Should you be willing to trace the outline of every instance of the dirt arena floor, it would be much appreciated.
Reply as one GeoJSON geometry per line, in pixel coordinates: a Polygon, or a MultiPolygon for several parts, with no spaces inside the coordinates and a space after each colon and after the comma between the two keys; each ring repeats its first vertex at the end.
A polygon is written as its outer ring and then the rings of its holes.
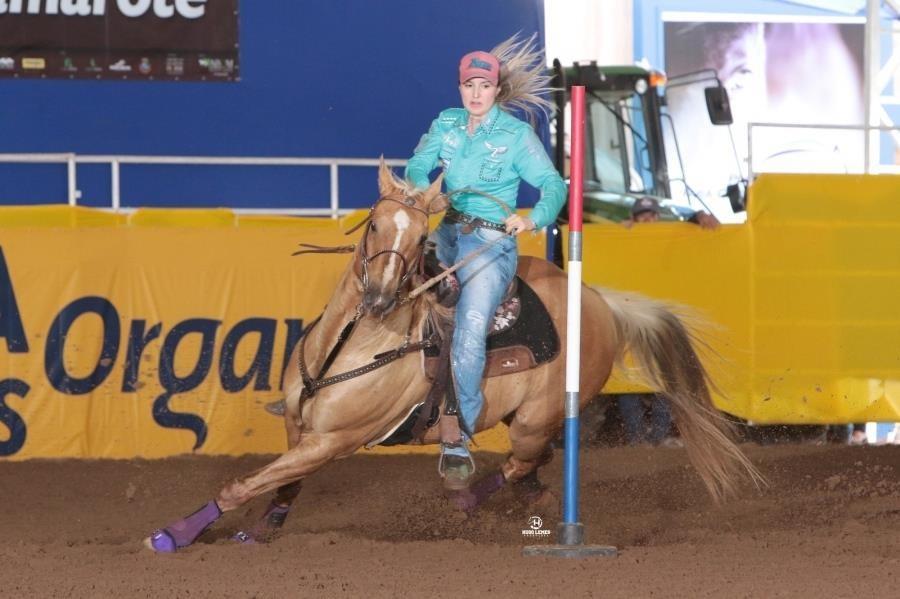
{"type": "MultiPolygon", "coordinates": [[[[541,516],[545,529],[554,529],[560,517],[558,501],[526,506],[505,489],[472,518],[455,511],[440,493],[433,456],[357,456],[334,464],[308,481],[280,536],[268,545],[237,546],[228,537],[261,512],[268,497],[223,518],[192,547],[176,555],[154,555],[139,542],[151,530],[189,512],[211,498],[222,481],[262,465],[267,457],[217,458],[191,456],[157,461],[37,461],[0,463],[0,576],[2,597],[517,597],[900,597],[900,446],[864,447],[795,445],[762,447],[746,445],[748,452],[772,483],[762,492],[753,491],[719,509],[712,506],[680,448],[590,448],[583,453],[581,514],[589,543],[613,544],[621,550],[618,558],[569,559],[521,557],[524,544],[553,542],[522,536],[531,515],[541,516]]],[[[541,476],[558,495],[562,462],[560,453],[541,476]]],[[[478,454],[482,469],[500,463],[502,455],[478,454]]]]}

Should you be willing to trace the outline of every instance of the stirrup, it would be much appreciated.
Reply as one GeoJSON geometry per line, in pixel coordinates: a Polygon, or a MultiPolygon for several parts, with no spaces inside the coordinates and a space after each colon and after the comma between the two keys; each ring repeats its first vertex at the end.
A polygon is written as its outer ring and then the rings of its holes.
{"type": "Polygon", "coordinates": [[[468,450],[466,456],[445,453],[447,449],[453,449],[465,446],[460,442],[457,443],[441,443],[441,453],[438,465],[438,472],[443,480],[444,489],[455,491],[466,489],[472,481],[476,468],[475,462],[468,450]]]}

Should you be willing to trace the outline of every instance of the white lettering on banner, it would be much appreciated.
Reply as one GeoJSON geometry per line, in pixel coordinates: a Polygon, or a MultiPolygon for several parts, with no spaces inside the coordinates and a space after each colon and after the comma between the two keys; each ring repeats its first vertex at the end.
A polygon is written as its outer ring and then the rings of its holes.
{"type": "MultiPolygon", "coordinates": [[[[89,16],[92,11],[91,0],[62,0],[60,9],[62,13],[67,16],[89,16]]],[[[46,10],[49,15],[50,13],[50,0],[48,0],[46,10]]]]}
{"type": "MultiPolygon", "coordinates": [[[[27,0],[27,4],[22,0],[0,0],[0,14],[22,14],[24,4],[25,13],[32,15],[39,14],[73,16],[106,16],[106,0],[27,0]]],[[[163,19],[173,18],[177,15],[187,19],[198,19],[204,17],[207,0],[116,0],[117,9],[126,17],[135,18],[145,16],[151,9],[156,16],[163,19]]]]}
{"type": "Polygon", "coordinates": [[[204,16],[206,0],[117,0],[117,5],[121,13],[128,17],[139,17],[144,15],[149,9],[152,1],[154,15],[162,18],[171,18],[176,12],[184,18],[195,19],[204,16]]]}
{"type": "Polygon", "coordinates": [[[175,0],[175,5],[179,13],[184,17],[190,19],[194,19],[201,18],[205,13],[205,5],[208,0],[175,0]]]}
{"type": "Polygon", "coordinates": [[[175,9],[174,4],[166,4],[165,0],[154,0],[154,10],[155,14],[161,18],[171,18],[175,13],[175,9]]]}
{"type": "Polygon", "coordinates": [[[127,17],[139,17],[146,13],[151,4],[152,0],[117,0],[117,6],[122,14],[127,17]]]}

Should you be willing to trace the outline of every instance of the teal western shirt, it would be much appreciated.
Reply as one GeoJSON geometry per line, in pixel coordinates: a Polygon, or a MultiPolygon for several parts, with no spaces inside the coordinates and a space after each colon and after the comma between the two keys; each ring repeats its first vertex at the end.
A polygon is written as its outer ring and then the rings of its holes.
{"type": "MultiPolygon", "coordinates": [[[[427,175],[440,164],[443,168],[448,192],[469,188],[490,194],[503,201],[511,210],[515,210],[520,179],[541,190],[541,198],[529,215],[539,229],[554,222],[565,201],[567,190],[565,184],[553,166],[543,146],[531,126],[494,105],[471,137],[467,132],[468,112],[462,108],[452,108],[441,112],[417,146],[406,168],[406,177],[418,188],[426,188],[430,183],[427,175]]],[[[473,193],[461,193],[452,196],[451,203],[456,210],[501,224],[507,217],[506,212],[492,200],[473,193]]]]}

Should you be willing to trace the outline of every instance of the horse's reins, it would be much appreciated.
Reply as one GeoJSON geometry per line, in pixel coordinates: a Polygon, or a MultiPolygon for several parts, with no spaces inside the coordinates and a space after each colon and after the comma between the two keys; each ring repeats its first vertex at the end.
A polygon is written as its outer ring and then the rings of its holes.
{"type": "MultiPolygon", "coordinates": [[[[511,234],[505,233],[493,241],[492,241],[471,252],[454,265],[446,269],[437,275],[429,279],[410,292],[407,297],[407,301],[414,299],[439,282],[467,264],[511,234]]],[[[463,193],[472,193],[480,195],[493,201],[497,204],[506,212],[507,216],[511,216],[512,212],[508,206],[501,200],[494,195],[471,188],[463,188],[447,193],[448,198],[463,193]]]]}
{"type": "MultiPolygon", "coordinates": [[[[334,376],[323,378],[364,314],[360,303],[353,318],[345,325],[315,378],[310,375],[305,361],[305,344],[310,332],[320,320],[322,315],[318,316],[306,330],[301,341],[298,354],[299,369],[304,388],[301,393],[301,400],[311,397],[321,388],[349,380],[375,370],[408,354],[434,346],[436,335],[411,344],[412,320],[400,347],[375,355],[369,364],[334,376]]],[[[393,253],[400,257],[405,272],[399,281],[397,293],[400,305],[415,299],[421,294],[510,235],[506,233],[465,256],[462,260],[411,291],[406,298],[399,298],[400,291],[412,272],[405,257],[397,250],[382,250],[369,257],[366,242],[370,227],[364,234],[358,246],[354,244],[330,247],[302,243],[298,245],[307,249],[296,251],[292,255],[311,253],[351,253],[359,247],[363,271],[362,281],[364,292],[368,289],[368,263],[380,255],[393,253]]],[[[403,201],[394,198],[382,197],[372,206],[364,219],[344,233],[349,235],[371,220],[374,210],[381,201],[393,201],[423,213],[428,218],[431,213],[416,206],[410,197],[403,201]]],[[[470,188],[464,188],[445,194],[449,197],[463,193],[476,193],[496,202],[510,216],[512,212],[506,204],[491,194],[470,188]]],[[[415,259],[420,258],[424,245],[424,236],[415,259]]]]}

